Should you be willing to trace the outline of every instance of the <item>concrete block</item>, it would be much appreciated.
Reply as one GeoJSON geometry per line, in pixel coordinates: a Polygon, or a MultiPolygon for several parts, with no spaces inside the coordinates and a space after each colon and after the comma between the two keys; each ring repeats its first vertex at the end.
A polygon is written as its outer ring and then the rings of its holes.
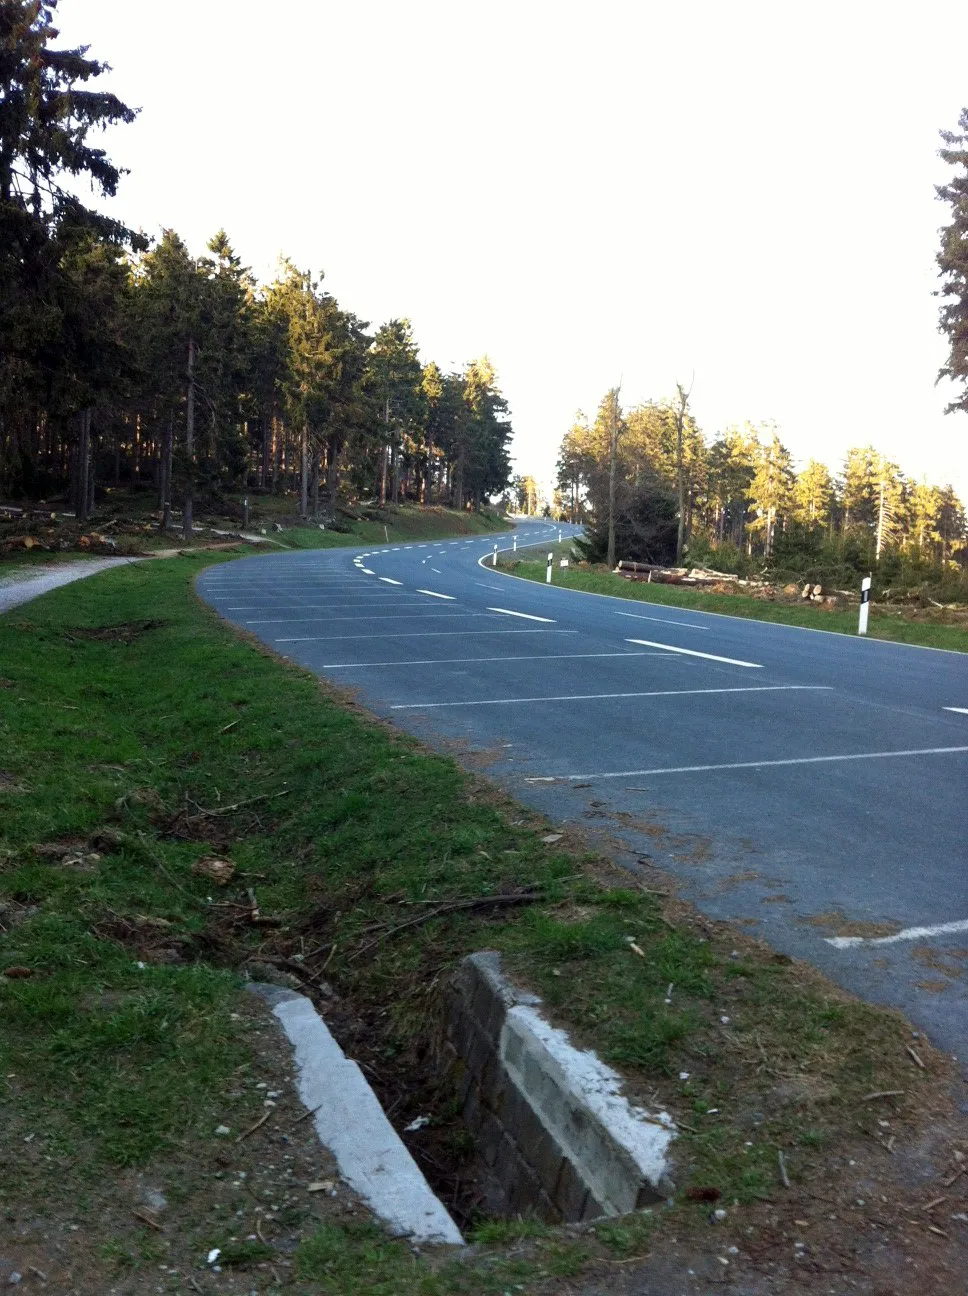
{"type": "Polygon", "coordinates": [[[347,1059],[307,997],[270,986],[249,986],[268,1002],[293,1047],[300,1099],[313,1114],[313,1125],[321,1143],[333,1153],[343,1177],[394,1235],[411,1237],[421,1242],[462,1244],[461,1234],[387,1119],[380,1104],[359,1067],[347,1059]]]}
{"type": "Polygon", "coordinates": [[[562,1159],[558,1180],[551,1195],[554,1203],[559,1210],[565,1222],[576,1222],[582,1220],[590,1195],[587,1186],[569,1160],[562,1159]]]}

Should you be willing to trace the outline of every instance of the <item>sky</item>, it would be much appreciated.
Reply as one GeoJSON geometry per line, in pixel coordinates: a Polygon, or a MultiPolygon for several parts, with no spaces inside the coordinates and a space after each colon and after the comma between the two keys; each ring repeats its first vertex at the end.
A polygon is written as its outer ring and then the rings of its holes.
{"type": "Polygon", "coordinates": [[[140,112],[136,123],[107,132],[108,154],[131,170],[110,210],[150,234],[174,227],[197,253],[220,226],[261,280],[273,276],[280,253],[319,273],[343,305],[373,323],[409,317],[424,357],[450,369],[486,352],[495,365],[513,417],[515,468],[549,482],[562,436],[580,408],[592,417],[605,390],[620,381],[624,406],[668,396],[691,382],[694,414],[707,435],[734,424],[772,420],[798,461],[817,456],[837,468],[849,446],[872,443],[913,477],[952,483],[968,498],[968,415],[942,413],[953,392],[934,382],[948,351],[937,326],[935,253],[948,210],[934,195],[948,170],[937,156],[940,128],[953,129],[968,98],[968,5],[940,0],[889,6],[878,0],[674,0],[487,0],[287,0],[59,0],[61,44],[86,44],[114,69],[102,82],[140,112]]]}

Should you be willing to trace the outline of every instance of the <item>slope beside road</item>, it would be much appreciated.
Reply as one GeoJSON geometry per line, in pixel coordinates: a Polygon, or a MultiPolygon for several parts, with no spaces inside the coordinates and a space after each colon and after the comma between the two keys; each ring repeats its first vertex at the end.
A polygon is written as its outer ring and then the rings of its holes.
{"type": "MultiPolygon", "coordinates": [[[[496,540],[487,537],[348,550],[264,555],[211,569],[199,577],[198,590],[217,610],[288,658],[353,689],[368,707],[428,741],[470,754],[511,791],[555,820],[603,832],[613,846],[678,875],[683,893],[712,916],[737,920],[781,951],[808,959],[844,986],[873,1001],[899,1006],[941,1046],[961,1056],[968,1022],[968,881],[964,797],[968,767],[968,656],[600,597],[513,579],[486,564],[496,540]]],[[[537,522],[518,527],[519,546],[558,538],[559,527],[537,522]]]]}

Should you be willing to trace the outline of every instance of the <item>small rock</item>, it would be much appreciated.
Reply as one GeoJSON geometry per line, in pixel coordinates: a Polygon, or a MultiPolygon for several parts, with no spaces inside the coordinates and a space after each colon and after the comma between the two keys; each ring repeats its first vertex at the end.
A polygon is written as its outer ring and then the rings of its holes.
{"type": "Polygon", "coordinates": [[[559,833],[550,833],[542,837],[542,843],[548,845],[553,844],[562,839],[563,834],[559,833]]]}
{"type": "Polygon", "coordinates": [[[220,1248],[213,1248],[208,1253],[206,1261],[209,1265],[215,1264],[221,1254],[220,1248]]]}
{"type": "Polygon", "coordinates": [[[8,1281],[8,1285],[12,1286],[19,1285],[22,1281],[22,1274],[17,1271],[13,1271],[9,1274],[8,1281]]]}
{"type": "Polygon", "coordinates": [[[330,1193],[334,1188],[334,1182],[330,1179],[312,1183],[307,1186],[307,1191],[312,1193],[325,1191],[330,1193]]]}
{"type": "Polygon", "coordinates": [[[725,1209],[720,1208],[712,1212],[711,1217],[710,1217],[713,1222],[720,1223],[726,1220],[727,1216],[727,1213],[725,1209]]]}
{"type": "Polygon", "coordinates": [[[215,1128],[214,1133],[217,1136],[222,1137],[226,1137],[230,1135],[231,1131],[229,1127],[224,1125],[220,1125],[215,1128]]]}

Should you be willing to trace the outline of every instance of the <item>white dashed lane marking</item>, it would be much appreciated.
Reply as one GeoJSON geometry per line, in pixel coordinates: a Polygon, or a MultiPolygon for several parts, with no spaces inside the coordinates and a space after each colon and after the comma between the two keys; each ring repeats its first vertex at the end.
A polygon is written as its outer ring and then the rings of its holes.
{"type": "Polygon", "coordinates": [[[417,592],[428,596],[451,601],[455,601],[453,596],[448,595],[425,589],[418,589],[417,592]]]}

